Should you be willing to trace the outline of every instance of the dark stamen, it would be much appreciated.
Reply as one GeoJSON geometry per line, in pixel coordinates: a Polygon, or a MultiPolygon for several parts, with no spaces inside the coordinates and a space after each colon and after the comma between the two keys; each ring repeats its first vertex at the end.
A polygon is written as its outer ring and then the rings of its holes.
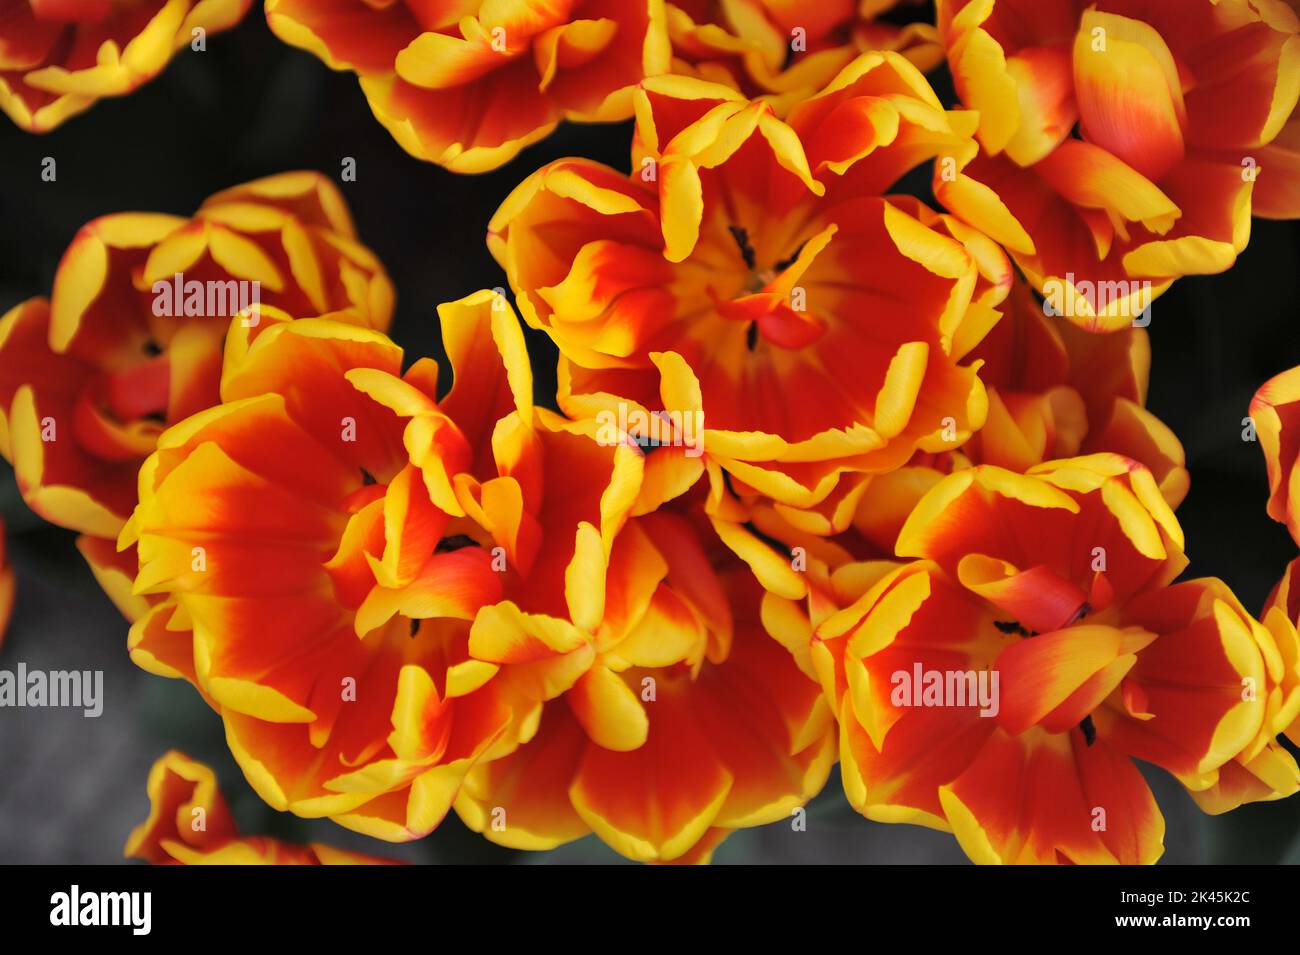
{"type": "Polygon", "coordinates": [[[660,442],[647,435],[630,435],[632,443],[641,451],[643,457],[647,457],[662,446],[660,442]]]}
{"type": "Polygon", "coordinates": [[[412,619],[410,622],[410,635],[413,639],[418,634],[421,624],[420,619],[412,619]]]}
{"type": "Polygon", "coordinates": [[[746,331],[746,342],[747,348],[751,353],[755,350],[758,342],[759,332],[758,327],[756,322],[750,322],[746,331]]]}
{"type": "Polygon", "coordinates": [[[144,343],[143,348],[144,353],[151,357],[156,357],[164,353],[162,348],[154,339],[150,338],[144,343]]]}
{"type": "Polygon", "coordinates": [[[754,251],[749,241],[747,230],[742,227],[731,225],[728,229],[736,243],[747,266],[751,271],[755,268],[756,260],[754,251]]]}
{"type": "Polygon", "coordinates": [[[369,486],[377,483],[376,479],[365,468],[361,468],[361,473],[363,482],[363,486],[369,486]]]}
{"type": "Polygon", "coordinates": [[[789,257],[776,263],[774,271],[778,273],[783,272],[793,264],[797,259],[803,248],[806,243],[801,243],[789,257]]]}
{"type": "Polygon", "coordinates": [[[1091,716],[1087,716],[1080,722],[1079,727],[1085,736],[1086,745],[1090,747],[1096,740],[1097,734],[1091,716]]]}
{"type": "Polygon", "coordinates": [[[1015,634],[1025,638],[1037,636],[1037,632],[1029,631],[1016,621],[994,621],[994,625],[1000,632],[1009,635],[1015,634]]]}
{"type": "Polygon", "coordinates": [[[435,553],[443,553],[452,552],[467,547],[478,546],[478,542],[471,537],[462,534],[444,538],[435,546],[435,553]]]}

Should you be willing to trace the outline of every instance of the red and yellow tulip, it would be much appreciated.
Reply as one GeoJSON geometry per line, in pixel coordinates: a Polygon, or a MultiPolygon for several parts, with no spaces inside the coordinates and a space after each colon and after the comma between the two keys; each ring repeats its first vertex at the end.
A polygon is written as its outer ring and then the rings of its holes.
{"type": "Polygon", "coordinates": [[[123,855],[155,864],[204,865],[378,865],[393,864],[387,860],[317,844],[297,845],[270,838],[240,836],[212,769],[173,749],[157,760],[151,769],[146,786],[151,807],[148,817],[129,835],[123,855]]]}
{"type": "Polygon", "coordinates": [[[256,307],[240,311],[251,300],[298,315],[326,315],[362,327],[387,329],[393,306],[393,290],[380,262],[357,240],[349,212],[337,188],[317,173],[296,171],[255,181],[215,194],[190,218],[152,213],[120,213],[97,218],[79,231],[58,265],[51,298],[31,298],[0,318],[0,454],[13,463],[20,491],[28,505],[45,519],[88,536],[81,548],[113,596],[131,617],[140,611],[122,587],[122,568],[114,566],[112,543],[136,502],[138,469],[166,428],[218,402],[223,345],[233,316],[250,325],[259,321],[256,307]]]}
{"type": "Polygon", "coordinates": [[[936,166],[934,189],[941,203],[1004,244],[1036,287],[1054,300],[1060,311],[1085,328],[1110,332],[1131,322],[1179,276],[1222,272],[1248,244],[1251,214],[1274,218],[1300,217],[1300,120],[1294,116],[1300,84],[1300,17],[1280,0],[940,0],[939,26],[958,93],[967,107],[978,112],[981,155],[948,156],[936,166]]]}
{"type": "MultiPolygon", "coordinates": [[[[734,503],[722,516],[730,522],[729,538],[743,542],[749,559],[762,563],[768,549],[741,524],[749,524],[769,539],[802,549],[804,556],[832,571],[850,561],[893,556],[898,533],[921,497],[950,472],[979,464],[991,464],[1021,473],[1047,460],[1106,451],[1132,458],[1150,469],[1170,507],[1178,507],[1190,486],[1183,448],[1174,433],[1145,408],[1151,350],[1145,328],[1129,328],[1107,336],[1086,332],[1061,317],[1049,315],[1025,282],[1017,280],[1002,317],[964,362],[977,369],[989,395],[986,424],[956,450],[940,452],[919,451],[904,465],[888,473],[847,475],[832,494],[814,507],[797,508],[765,498],[733,481],[734,503]]],[[[808,587],[783,567],[774,567],[767,586],[792,597],[808,587]]],[[[961,223],[927,211],[917,202],[918,215],[952,227],[961,223]]]]}
{"type": "Polygon", "coordinates": [[[943,54],[934,25],[918,21],[900,26],[876,18],[882,14],[905,5],[896,0],[833,0],[815,5],[791,3],[786,0],[740,0],[726,3],[715,0],[670,0],[665,4],[674,60],[671,72],[730,86],[748,96],[767,96],[780,113],[825,85],[859,53],[876,50],[900,52],[926,73],[943,61],[943,54]]]}
{"type": "Polygon", "coordinates": [[[161,599],[131,632],[132,657],[152,673],[189,678],[221,714],[232,752],[255,790],[274,808],[323,817],[388,841],[418,838],[434,828],[453,803],[469,824],[506,845],[541,849],[593,831],[630,858],[670,861],[703,859],[730,829],[781,818],[821,789],[833,759],[832,721],[817,688],[757,626],[758,585],[715,539],[706,544],[681,516],[661,511],[631,519],[642,488],[643,454],[626,433],[599,440],[593,420],[567,420],[535,407],[521,329],[503,298],[483,291],[439,310],[455,382],[437,402],[437,367],[426,358],[401,373],[401,352],[378,333],[321,320],[269,316],[262,329],[233,329],[221,383],[224,403],[169,429],[141,471],[141,501],[120,542],[137,546],[141,564],[134,590],[161,599]],[[743,727],[728,722],[742,704],[751,712],[743,727]]]}
{"type": "Polygon", "coordinates": [[[765,635],[758,617],[762,588],[715,535],[695,529],[708,526],[697,505],[689,510],[679,504],[633,519],[615,541],[610,561],[610,591],[591,666],[561,698],[547,704],[536,737],[509,756],[472,768],[455,806],[465,822],[494,842],[523,849],[548,849],[592,832],[621,854],[642,862],[703,863],[731,830],[785,820],[822,789],[834,760],[835,732],[830,709],[787,652],[765,635]]]}
{"type": "Polygon", "coordinates": [[[430,3],[425,0],[266,0],[269,27],[284,41],[312,52],[333,69],[354,71],[376,117],[409,154],[462,173],[484,172],[502,166],[525,147],[549,135],[561,119],[600,123],[628,118],[632,113],[631,90],[642,78],[668,71],[670,56],[662,0],[480,0],[459,4],[430,3]]]}
{"type": "Polygon", "coordinates": [[[1171,584],[1186,565],[1181,529],[1151,473],[1130,459],[1104,454],[1041,464],[1022,475],[986,464],[946,476],[924,496],[902,528],[896,552],[912,562],[847,565],[836,572],[829,592],[844,609],[799,604],[772,594],[766,599],[763,619],[781,642],[794,647],[807,640],[808,658],[841,722],[841,774],[851,803],[870,819],[918,824],[953,832],[970,858],[982,862],[1153,862],[1163,851],[1164,821],[1133,759],[1154,763],[1174,775],[1213,812],[1242,799],[1241,769],[1274,797],[1295,792],[1300,773],[1285,751],[1269,742],[1295,705],[1292,649],[1244,611],[1225,585],[1211,578],[1171,584]],[[975,685],[993,690],[977,703],[975,685]]]}
{"type": "Polygon", "coordinates": [[[874,476],[860,496],[853,519],[854,529],[886,554],[892,554],[899,530],[922,494],[952,471],[975,464],[990,464],[1021,473],[1046,461],[1106,451],[1132,458],[1149,469],[1170,506],[1177,509],[1189,489],[1190,480],[1181,443],[1171,430],[1145,408],[1151,358],[1149,339],[1145,328],[1126,328],[1107,336],[1085,332],[1063,317],[1049,314],[1028,285],[1018,280],[1009,298],[1004,316],[968,357],[968,363],[980,362],[980,379],[988,386],[989,410],[985,425],[960,449],[941,455],[918,454],[908,465],[891,474],[874,476]]]}
{"type": "Polygon", "coordinates": [[[402,352],[380,332],[321,319],[292,320],[268,308],[259,328],[232,327],[218,405],[169,429],[141,470],[139,502],[119,546],[137,545],[140,563],[134,591],[160,600],[131,630],[132,657],[150,672],[189,678],[222,714],[231,750],[256,791],[274,808],[325,817],[386,840],[408,840],[429,833],[449,808],[465,772],[474,762],[508,752],[535,730],[542,702],[571,686],[592,660],[591,636],[605,604],[604,578],[612,541],[636,498],[641,456],[631,446],[600,446],[586,427],[533,407],[531,376],[519,327],[504,300],[487,291],[441,308],[444,339],[455,377],[451,393],[437,403],[437,365],[425,358],[401,373],[402,352]]]}
{"type": "Polygon", "coordinates": [[[1025,283],[1018,281],[1003,319],[972,352],[969,360],[982,362],[981,377],[988,387],[990,408],[986,425],[958,452],[974,463],[994,465],[1021,472],[1045,461],[1101,452],[1116,453],[1138,461],[1150,470],[1170,506],[1176,509],[1190,488],[1183,448],[1174,433],[1145,408],[1151,361],[1151,348],[1145,327],[1129,327],[1106,336],[1085,332],[1063,317],[1053,315],[1025,283]]]}
{"type": "MultiPolygon", "coordinates": [[[[1270,597],[1260,623],[1252,625],[1252,631],[1265,664],[1262,680],[1245,688],[1264,707],[1264,720],[1252,742],[1220,769],[1216,783],[1208,789],[1192,792],[1193,797],[1204,811],[1215,814],[1232,810],[1245,803],[1274,800],[1288,796],[1300,789],[1300,772],[1295,759],[1279,740],[1279,735],[1286,735],[1293,743],[1300,744],[1300,638],[1297,634],[1297,624],[1300,620],[1300,602],[1297,598],[1296,576],[1300,563],[1293,561],[1270,597]]],[[[1234,611],[1244,615],[1238,603],[1232,600],[1234,611]]]]}
{"type": "Polygon", "coordinates": [[[1300,366],[1279,374],[1260,387],[1250,404],[1250,417],[1265,458],[1270,491],[1266,512],[1275,520],[1285,524],[1300,546],[1300,366]]]}
{"type": "Polygon", "coordinates": [[[691,77],[646,79],[640,90],[632,177],[579,158],[554,162],[523,181],[490,221],[488,245],[505,268],[525,320],[548,333],[561,350],[559,402],[573,416],[612,414],[619,407],[700,424],[691,455],[677,446],[648,460],[659,500],[681,493],[708,469],[716,498],[723,497],[723,477],[790,506],[812,507],[834,493],[842,473],[886,472],[904,463],[916,449],[942,451],[983,424],[987,401],[975,369],[959,363],[997,319],[996,304],[1010,286],[1011,270],[998,248],[966,227],[959,239],[880,196],[901,174],[943,149],[974,149],[967,113],[946,113],[917,69],[897,53],[868,53],[851,62],[825,90],[778,119],[769,104],[691,77]]]}
{"type": "Polygon", "coordinates": [[[125,96],[160,73],[176,53],[205,34],[226,30],[240,22],[253,0],[0,0],[0,107],[21,129],[43,134],[90,107],[101,98],[125,96]]]}

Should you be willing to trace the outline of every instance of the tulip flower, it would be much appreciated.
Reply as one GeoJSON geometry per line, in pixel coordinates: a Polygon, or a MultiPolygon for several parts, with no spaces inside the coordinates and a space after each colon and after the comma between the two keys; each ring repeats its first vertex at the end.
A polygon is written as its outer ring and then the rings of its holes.
{"type": "Polygon", "coordinates": [[[666,3],[667,22],[674,55],[673,72],[727,85],[749,96],[767,96],[780,113],[822,87],[861,52],[888,50],[902,54],[926,73],[944,60],[934,25],[918,21],[900,26],[877,17],[905,6],[897,0],[834,0],[814,6],[784,3],[779,0],[744,0],[738,3],[720,3],[713,0],[680,0],[666,3]]]}
{"type": "Polygon", "coordinates": [[[1300,16],[1279,0],[1160,0],[1139,4],[1118,0],[939,0],[938,24],[957,91],[966,107],[978,112],[981,154],[945,156],[935,168],[934,193],[947,207],[1003,244],[1038,290],[1072,321],[1092,331],[1112,331],[1147,317],[1151,301],[1180,276],[1224,272],[1247,246],[1251,214],[1272,218],[1300,217],[1300,165],[1295,148],[1300,122],[1294,114],[1300,91],[1300,16]]]}
{"type": "MultiPolygon", "coordinates": [[[[1176,508],[1186,495],[1190,482],[1182,446],[1172,431],[1144,407],[1151,360],[1149,339],[1144,328],[1128,328],[1107,336],[1087,333],[1062,317],[1050,315],[1025,282],[1017,280],[1007,301],[1005,313],[965,359],[966,366],[976,367],[989,395],[986,424],[957,449],[938,453],[919,451],[904,465],[888,473],[844,475],[834,493],[814,507],[796,508],[770,500],[733,481],[730,485],[740,505],[730,513],[732,539],[754,537],[742,524],[822,562],[830,572],[847,562],[893,556],[898,533],[921,497],[947,474],[977,464],[992,464],[1020,472],[1051,459],[1109,451],[1137,460],[1151,471],[1170,506],[1176,508]]],[[[922,221],[950,230],[961,223],[926,210],[918,201],[910,206],[922,221]]],[[[782,574],[784,583],[770,585],[791,595],[804,589],[799,577],[782,574]]],[[[1006,293],[989,284],[983,293],[986,301],[1006,293]]],[[[761,540],[747,540],[750,554],[764,552],[761,540]]]]}
{"type": "Polygon", "coordinates": [[[788,653],[764,633],[758,616],[762,590],[753,576],[708,529],[697,500],[689,509],[679,502],[631,521],[615,541],[610,566],[635,568],[621,594],[610,592],[592,666],[562,697],[546,704],[536,736],[509,756],[473,767],[455,805],[464,822],[496,843],[523,849],[548,849],[592,832],[622,855],[643,862],[705,863],[731,830],[791,819],[823,786],[835,757],[835,734],[830,709],[788,653]]]}
{"type": "Polygon", "coordinates": [[[561,3],[526,0],[439,6],[418,0],[376,3],[365,0],[266,0],[268,25],[284,41],[312,52],[332,69],[354,71],[377,119],[409,154],[460,173],[484,172],[502,166],[525,147],[548,136],[562,118],[582,122],[609,122],[628,118],[632,111],[631,90],[642,78],[668,71],[670,57],[662,0],[567,0],[561,3]]]}
{"type": "MultiPolygon", "coordinates": [[[[908,822],[953,832],[965,852],[977,862],[1153,863],[1163,851],[1164,821],[1134,758],[1162,767],[1210,805],[1223,799],[1243,764],[1255,768],[1293,683],[1285,669],[1266,628],[1247,614],[1222,582],[1208,578],[1172,584],[1186,565],[1181,529],[1150,472],[1129,458],[1103,454],[1040,464],[1022,475],[986,464],[944,476],[921,500],[898,535],[897,554],[911,562],[854,564],[838,568],[820,607],[769,595],[762,617],[783,645],[808,639],[808,656],[841,725],[841,773],[850,803],[876,821],[908,822]],[[824,606],[827,595],[840,601],[840,610],[824,606]]],[[[1300,776],[1281,759],[1264,774],[1280,795],[1294,790],[1300,776]]]]}
{"type": "MultiPolygon", "coordinates": [[[[1149,340],[1145,328],[1127,328],[1107,336],[1087,333],[1041,304],[1027,284],[1018,280],[1007,302],[1006,313],[966,361],[980,364],[980,375],[988,390],[989,410],[986,425],[957,450],[935,455],[921,452],[896,472],[862,478],[863,487],[853,488],[852,535],[838,539],[859,557],[892,555],[899,531],[919,499],[946,475],[973,464],[991,464],[1021,472],[1047,460],[1108,451],[1134,459],[1149,468],[1169,506],[1177,509],[1191,485],[1182,445],[1170,429],[1145,408],[1151,358],[1149,340]]],[[[826,521],[825,529],[835,534],[846,531],[846,513],[826,521]]],[[[785,541],[789,533],[770,527],[766,532],[785,541]]]]}
{"type": "Polygon", "coordinates": [[[1281,373],[1260,387],[1250,405],[1250,419],[1265,457],[1270,493],[1267,506],[1269,516],[1287,526],[1296,542],[1300,546],[1300,366],[1281,373]]]}
{"type": "Polygon", "coordinates": [[[387,865],[391,861],[317,844],[297,845],[270,838],[240,836],[212,769],[173,749],[157,760],[149,772],[147,788],[150,804],[149,816],[129,836],[124,853],[127,858],[137,858],[155,864],[204,865],[387,865]]]}
{"type": "Polygon", "coordinates": [[[867,53],[852,62],[822,93],[796,106],[783,122],[763,100],[752,101],[726,87],[686,77],[649,78],[640,88],[632,177],[582,159],[560,159],[527,178],[503,204],[489,224],[489,247],[504,266],[526,322],[548,333],[560,349],[559,402],[574,417],[618,416],[619,408],[680,425],[648,462],[647,481],[660,501],[672,498],[709,473],[717,514],[727,481],[794,507],[812,508],[832,496],[843,473],[878,473],[897,468],[917,450],[950,449],[983,424],[987,401],[975,369],[959,363],[999,317],[995,305],[1010,286],[1010,268],[996,245],[965,228],[961,241],[879,196],[904,172],[943,149],[975,149],[962,124],[970,114],[945,113],[917,68],[896,53],[867,53]],[[692,442],[684,424],[695,423],[702,442],[692,442]]]}
{"type": "Polygon", "coordinates": [[[136,502],[138,469],[166,428],[218,402],[223,347],[229,324],[256,325],[262,307],[279,307],[298,317],[325,315],[363,327],[387,329],[393,306],[393,290],[380,262],[357,241],[349,213],[337,188],[317,173],[296,171],[255,181],[212,195],[191,219],[155,213],[118,213],[95,219],[79,231],[57,266],[51,298],[31,298],[0,318],[0,454],[13,463],[20,491],[29,506],[48,521],[84,534],[80,547],[112,597],[131,618],[142,610],[123,584],[134,572],[134,562],[116,563],[113,543],[136,502]]]}
{"type": "Polygon", "coordinates": [[[982,362],[981,378],[988,387],[990,411],[986,425],[958,452],[972,462],[1023,471],[1044,461],[1100,452],[1112,452],[1137,460],[1151,471],[1170,506],[1176,508],[1186,495],[1190,483],[1182,447],[1175,434],[1144,407],[1151,363],[1150,342],[1145,328],[1127,328],[1109,335],[1088,334],[1038,301],[1028,286],[1018,282],[1003,319],[972,352],[968,360],[982,362]]]}
{"type": "MultiPolygon", "coordinates": [[[[1299,560],[1292,562],[1269,598],[1259,624],[1253,625],[1252,630],[1265,664],[1262,682],[1247,687],[1248,692],[1264,706],[1265,714],[1257,735],[1248,746],[1220,769],[1217,782],[1209,789],[1192,792],[1193,799],[1207,812],[1216,814],[1228,811],[1248,802],[1270,801],[1290,796],[1300,788],[1300,769],[1295,758],[1277,738],[1283,734],[1294,744],[1300,744],[1300,638],[1297,634],[1297,625],[1300,621],[1300,590],[1297,586],[1299,560]]],[[[1234,609],[1244,614],[1234,600],[1234,609]]]]}
{"type": "Polygon", "coordinates": [[[133,660],[153,673],[189,679],[222,716],[230,749],[255,790],[273,807],[308,817],[329,816],[345,826],[394,842],[423,837],[442,820],[470,766],[508,753],[535,732],[542,703],[572,686],[592,664],[594,635],[613,592],[630,585],[609,562],[613,540],[638,496],[641,454],[632,446],[598,444],[590,427],[533,407],[530,371],[519,325],[504,298],[486,291],[439,309],[455,382],[439,402],[436,363],[419,360],[402,373],[402,351],[379,332],[324,319],[292,319],[268,307],[258,328],[231,327],[219,404],[168,429],[140,473],[140,503],[118,542],[140,553],[134,592],[157,600],[129,637],[133,660]]]}
{"type": "Polygon", "coordinates": [[[103,98],[125,96],[160,74],[175,53],[240,22],[253,0],[3,0],[0,4],[0,108],[24,131],[46,133],[103,98]]]}

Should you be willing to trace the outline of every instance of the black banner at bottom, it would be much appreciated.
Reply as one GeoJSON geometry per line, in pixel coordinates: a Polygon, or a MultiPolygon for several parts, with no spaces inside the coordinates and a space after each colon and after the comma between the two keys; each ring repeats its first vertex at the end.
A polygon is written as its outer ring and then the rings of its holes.
{"type": "Polygon", "coordinates": [[[20,933],[87,933],[128,942],[145,938],[210,942],[240,940],[338,943],[349,936],[381,946],[385,937],[428,931],[430,943],[446,944],[463,933],[487,932],[494,941],[606,929],[737,939],[749,935],[771,943],[791,932],[862,934],[864,946],[881,928],[916,932],[927,940],[958,939],[994,928],[1017,933],[1047,930],[1063,937],[1131,934],[1182,939],[1193,933],[1230,942],[1241,933],[1284,931],[1296,923],[1296,870],[1286,867],[979,869],[971,867],[737,867],[689,868],[540,866],[383,868],[124,867],[11,867],[0,905],[5,928],[20,933]]]}

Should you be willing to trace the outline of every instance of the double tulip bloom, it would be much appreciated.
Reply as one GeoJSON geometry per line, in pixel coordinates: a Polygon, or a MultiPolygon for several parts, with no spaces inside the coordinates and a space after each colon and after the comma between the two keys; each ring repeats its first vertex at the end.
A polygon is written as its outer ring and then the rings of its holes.
{"type": "Polygon", "coordinates": [[[921,22],[898,27],[877,17],[907,5],[911,0],[831,0],[813,5],[788,4],[775,0],[742,0],[726,3],[709,0],[669,0],[666,4],[667,23],[674,59],[672,72],[728,85],[750,96],[765,95],[777,106],[786,108],[820,89],[860,52],[887,50],[901,53],[925,72],[940,64],[943,56],[935,27],[921,22]]]}
{"type": "MultiPolygon", "coordinates": [[[[1168,427],[1144,407],[1151,364],[1151,347],[1146,330],[1134,326],[1105,336],[1088,333],[1065,318],[1046,313],[1029,286],[1017,278],[1000,320],[965,360],[976,367],[988,392],[988,413],[982,428],[957,450],[938,453],[918,452],[903,468],[871,477],[847,496],[855,502],[837,521],[828,521],[825,529],[837,534],[848,528],[848,517],[858,538],[858,553],[892,556],[898,532],[922,495],[947,474],[973,464],[991,464],[1020,473],[1047,461],[1099,452],[1118,453],[1148,467],[1170,507],[1179,507],[1190,485],[1182,444],[1168,427]]],[[[777,538],[788,537],[779,527],[773,530],[777,538]]]]}
{"type": "Polygon", "coordinates": [[[728,830],[781,818],[821,789],[833,760],[832,720],[819,692],[756,623],[760,590],[716,539],[702,538],[684,517],[664,511],[633,518],[642,491],[642,454],[625,434],[611,444],[597,441],[595,420],[567,420],[533,406],[531,376],[519,324],[503,298],[484,291],[439,310],[454,383],[440,402],[436,366],[425,358],[401,373],[402,353],[380,333],[321,319],[291,319],[271,311],[258,329],[231,328],[219,405],[168,430],[141,469],[140,502],[120,541],[140,553],[135,590],[158,601],[131,632],[132,655],[147,670],[190,679],[222,716],[232,752],[255,789],[271,805],[398,842],[426,835],[454,805],[469,825],[508,845],[543,849],[594,831],[624,854],[647,861],[704,858],[728,830]]]}
{"type": "MultiPolygon", "coordinates": [[[[157,605],[131,631],[132,656],[152,672],[190,679],[222,716],[232,752],[259,794],[272,806],[308,816],[329,815],[349,827],[387,839],[411,839],[429,832],[446,814],[465,769],[495,747],[510,749],[530,714],[529,679],[493,679],[497,662],[472,659],[470,623],[481,604],[501,599],[505,577],[492,566],[530,567],[542,544],[574,550],[577,524],[616,475],[611,448],[602,469],[572,467],[586,486],[571,493],[574,508],[546,538],[531,507],[542,490],[541,437],[529,404],[515,410],[502,364],[484,324],[493,303],[484,299],[457,322],[446,314],[445,334],[457,382],[444,410],[432,401],[437,367],[426,359],[401,375],[402,352],[381,333],[324,319],[296,320],[269,310],[257,329],[232,328],[219,405],[168,431],[141,470],[141,500],[120,541],[139,548],[137,592],[156,594],[157,605]],[[514,410],[501,429],[500,472],[487,444],[503,398],[514,410]]],[[[506,656],[512,641],[523,639],[523,613],[544,611],[517,594],[527,609],[511,603],[486,638],[506,656]]],[[[520,400],[531,402],[531,389],[515,343],[509,343],[520,400]]],[[[543,631],[557,643],[571,636],[560,621],[544,616],[543,631]]],[[[563,578],[566,560],[547,552],[542,566],[563,578]]],[[[549,611],[557,594],[553,576],[539,596],[549,611]]],[[[560,431],[547,437],[575,453],[560,431]]]]}
{"type": "Polygon", "coordinates": [[[245,15],[253,0],[1,0],[0,5],[0,108],[20,127],[30,132],[45,133],[95,104],[100,98],[124,96],[159,74],[178,51],[213,33],[233,27],[245,15]]]}
{"type": "Polygon", "coordinates": [[[763,613],[777,638],[805,657],[839,716],[841,773],[850,802],[868,818],[951,830],[970,857],[981,863],[1152,863],[1163,851],[1164,822],[1133,758],[1170,771],[1212,813],[1246,802],[1289,795],[1300,788],[1300,768],[1274,738],[1300,715],[1295,632],[1278,613],[1264,625],[1251,618],[1222,582],[1208,578],[1171,584],[1186,566],[1181,529],[1150,472],[1127,458],[1103,454],[1038,465],[1023,476],[989,464],[963,469],[941,480],[915,506],[897,540],[896,553],[912,561],[847,564],[801,604],[770,593],[763,613]]]}
{"type": "Polygon", "coordinates": [[[137,472],[164,429],[218,402],[224,340],[232,317],[247,327],[261,322],[261,308],[282,308],[295,315],[323,315],[364,328],[386,329],[392,313],[393,289],[380,263],[356,238],[351,217],[336,187],[317,173],[284,173],[214,194],[191,218],[153,213],[119,213],[98,218],[80,229],[58,265],[51,296],[29,299],[0,318],[0,453],[13,464],[19,488],[28,506],[47,520],[83,534],[80,547],[115,600],[132,618],[142,611],[126,585],[134,574],[134,560],[123,565],[115,559],[113,543],[136,502],[137,472]]]}
{"type": "MultiPolygon", "coordinates": [[[[1274,680],[1268,700],[1271,725],[1265,726],[1264,739],[1248,753],[1250,760],[1240,758],[1239,785],[1268,796],[1268,785],[1289,769],[1288,754],[1273,738],[1281,732],[1295,744],[1300,745],[1300,641],[1296,634],[1300,623],[1300,556],[1289,563],[1268,599],[1262,619],[1274,639],[1279,651],[1268,660],[1274,680]]],[[[1256,393],[1249,412],[1265,457],[1270,494],[1266,510],[1273,519],[1285,524],[1300,548],[1300,521],[1296,502],[1300,497],[1300,400],[1300,368],[1293,368],[1267,381],[1256,393]]]]}
{"type": "Polygon", "coordinates": [[[980,375],[989,392],[989,413],[984,427],[955,454],[972,463],[997,465],[1020,473],[1046,461],[1097,452],[1115,452],[1140,462],[1151,471],[1170,506],[1176,508],[1185,497],[1190,483],[1182,447],[1174,433],[1145,408],[1151,361],[1149,338],[1144,328],[1127,328],[1103,336],[1084,331],[1065,318],[1048,313],[1026,284],[1018,280],[1000,322],[972,352],[968,361],[980,363],[980,375]]]}
{"type": "Polygon", "coordinates": [[[346,865],[390,864],[384,860],[319,844],[297,845],[270,838],[240,836],[212,769],[176,751],[169,751],[154,764],[147,780],[150,814],[129,836],[124,855],[155,864],[208,865],[346,865]]]}
{"type": "Polygon", "coordinates": [[[1293,218],[1300,214],[1300,122],[1293,116],[1300,91],[1300,16],[1282,0],[1042,0],[940,0],[937,20],[955,85],[964,105],[978,114],[980,154],[957,155],[936,168],[934,193],[947,207],[1003,244],[1034,285],[1050,297],[1059,311],[1091,330],[1112,331],[1130,323],[1180,276],[1223,272],[1249,242],[1250,217],[1293,218]]]}
{"type": "Polygon", "coordinates": [[[525,147],[549,135],[561,119],[606,123],[631,116],[631,89],[645,77],[666,71],[671,63],[662,0],[564,0],[555,4],[515,0],[444,4],[407,0],[380,3],[354,0],[266,0],[266,14],[272,30],[286,42],[310,51],[333,69],[354,71],[377,119],[409,154],[463,173],[483,172],[503,165],[525,147]]]}
{"type": "Polygon", "coordinates": [[[503,265],[527,323],[548,333],[560,349],[559,403],[571,415],[613,414],[618,405],[700,426],[702,455],[680,446],[654,453],[646,466],[661,500],[678,495],[707,472],[711,485],[710,516],[737,520],[727,501],[748,489],[791,508],[814,509],[832,500],[844,474],[885,472],[904,464],[916,450],[939,451],[954,447],[983,424],[988,401],[975,369],[960,362],[996,321],[1012,276],[1004,255],[984,237],[881,196],[900,175],[944,149],[972,149],[970,114],[945,112],[917,68],[896,53],[866,53],[845,68],[821,94],[799,104],[782,121],[763,100],[749,100],[727,87],[685,77],[660,77],[641,84],[631,177],[582,159],[559,160],[524,180],[489,223],[489,246],[503,265]]]}
{"type": "Polygon", "coordinates": [[[1284,372],[1266,382],[1255,395],[1250,406],[1250,417],[1265,457],[1270,493],[1267,505],[1268,516],[1286,525],[1296,543],[1300,547],[1300,366],[1284,372]]]}

